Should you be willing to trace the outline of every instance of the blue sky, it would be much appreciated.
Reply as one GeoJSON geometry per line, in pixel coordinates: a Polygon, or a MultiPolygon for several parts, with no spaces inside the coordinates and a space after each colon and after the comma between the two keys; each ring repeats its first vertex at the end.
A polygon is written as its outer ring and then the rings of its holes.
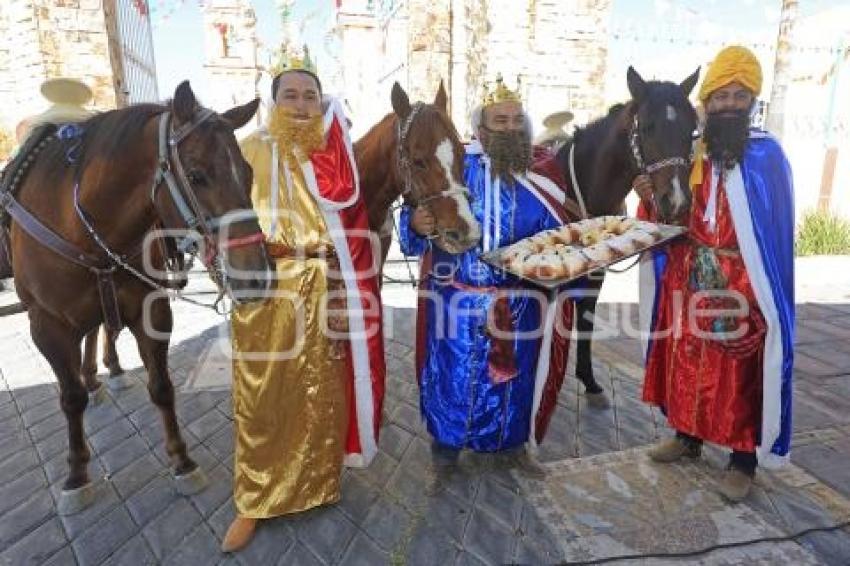
{"type": "MultiPolygon", "coordinates": [[[[757,43],[757,52],[766,68],[772,68],[774,54],[771,49],[777,33],[781,0],[614,0],[610,26],[612,38],[609,47],[607,97],[613,101],[625,95],[625,69],[632,64],[647,78],[683,79],[699,64],[704,64],[720,46],[733,42],[757,43]]],[[[201,96],[206,86],[203,71],[203,37],[201,13],[197,0],[174,0],[171,4],[178,7],[162,20],[162,13],[153,13],[155,47],[161,97],[167,97],[181,80],[189,78],[201,96]]],[[[294,12],[296,22],[307,20],[302,36],[315,50],[320,72],[333,66],[322,48],[325,33],[332,24],[332,0],[296,0],[294,12]]],[[[258,31],[262,40],[270,45],[279,44],[281,33],[275,0],[253,0],[258,20],[258,31]]],[[[802,17],[842,4],[843,0],[808,0],[799,3],[802,17]]],[[[824,38],[824,45],[832,48],[836,38],[824,38]]]]}

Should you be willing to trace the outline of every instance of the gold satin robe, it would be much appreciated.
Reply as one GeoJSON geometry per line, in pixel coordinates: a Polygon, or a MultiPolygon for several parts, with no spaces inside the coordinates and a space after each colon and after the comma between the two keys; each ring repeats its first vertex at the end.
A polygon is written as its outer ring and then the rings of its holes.
{"type": "MultiPolygon", "coordinates": [[[[266,518],[299,511],[338,501],[348,418],[345,361],[322,331],[321,308],[327,288],[325,259],[276,259],[276,291],[292,295],[236,308],[233,313],[231,328],[234,353],[233,388],[235,435],[234,502],[240,517],[266,518]],[[296,323],[299,316],[304,324],[296,323]]],[[[275,227],[271,226],[270,212],[272,205],[272,142],[259,131],[242,142],[243,154],[253,169],[252,201],[270,242],[301,249],[333,248],[322,214],[306,185],[299,167],[290,167],[288,176],[284,156],[280,156],[278,205],[280,210],[275,227]]]]}

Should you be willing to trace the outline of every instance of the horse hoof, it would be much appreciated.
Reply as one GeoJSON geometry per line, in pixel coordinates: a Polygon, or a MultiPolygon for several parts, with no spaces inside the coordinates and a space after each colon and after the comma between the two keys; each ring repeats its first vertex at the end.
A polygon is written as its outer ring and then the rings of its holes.
{"type": "Polygon", "coordinates": [[[208,484],[208,478],[199,465],[192,471],[181,475],[174,475],[174,483],[179,494],[186,496],[198,493],[206,488],[208,484]]]}
{"type": "Polygon", "coordinates": [[[603,391],[599,393],[587,393],[586,398],[588,406],[597,409],[605,409],[610,408],[610,402],[607,396],[603,391]]]}
{"type": "Polygon", "coordinates": [[[61,516],[66,516],[75,514],[86,508],[94,502],[96,496],[94,484],[90,482],[78,488],[70,490],[61,490],[57,504],[57,513],[61,516]]]}
{"type": "Polygon", "coordinates": [[[119,391],[129,389],[135,384],[136,380],[130,375],[124,373],[120,373],[115,375],[110,374],[106,381],[107,385],[111,391],[119,391]]]}
{"type": "Polygon", "coordinates": [[[89,406],[96,406],[102,403],[106,397],[106,389],[102,383],[98,385],[97,389],[88,392],[89,406]]]}

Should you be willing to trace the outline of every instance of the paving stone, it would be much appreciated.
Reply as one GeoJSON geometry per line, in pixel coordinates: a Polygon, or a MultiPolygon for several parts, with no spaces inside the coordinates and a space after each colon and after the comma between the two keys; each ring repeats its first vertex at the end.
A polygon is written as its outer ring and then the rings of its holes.
{"type": "Polygon", "coordinates": [[[120,409],[108,398],[96,406],[88,406],[84,414],[84,429],[87,435],[94,434],[124,416],[120,409]]]}
{"type": "Polygon", "coordinates": [[[43,400],[38,404],[30,407],[22,412],[21,417],[26,427],[30,427],[57,413],[61,413],[61,408],[58,400],[54,395],[43,400]]]}
{"type": "Polygon", "coordinates": [[[134,384],[131,388],[118,392],[112,393],[114,401],[124,414],[128,414],[133,413],[147,404],[151,404],[149,393],[145,387],[139,384],[134,384]]]}
{"type": "Polygon", "coordinates": [[[341,484],[341,499],[338,505],[339,510],[343,513],[356,524],[360,525],[366,517],[372,506],[378,498],[379,492],[363,480],[352,474],[345,474],[342,479],[341,484]]]}
{"type": "Polygon", "coordinates": [[[361,526],[368,535],[382,548],[387,551],[392,551],[409,532],[415,519],[407,510],[382,496],[373,506],[365,521],[361,526]]]}
{"type": "Polygon", "coordinates": [[[388,483],[399,463],[380,450],[376,455],[371,464],[366,468],[351,470],[355,475],[377,487],[383,487],[388,483]]]}
{"type": "Polygon", "coordinates": [[[236,516],[235,508],[232,499],[229,499],[207,519],[207,523],[212,529],[218,539],[222,540],[228,528],[236,516]]]}
{"type": "Polygon", "coordinates": [[[232,459],[234,450],[234,444],[235,440],[232,425],[224,427],[208,438],[204,439],[204,444],[216,457],[220,461],[226,459],[232,459]]]}
{"type": "Polygon", "coordinates": [[[230,423],[230,420],[216,409],[214,408],[208,412],[201,416],[186,427],[198,440],[202,441],[208,438],[220,430],[224,426],[230,423]]]}
{"type": "Polygon", "coordinates": [[[103,455],[124,441],[138,434],[134,426],[126,419],[118,419],[96,433],[88,437],[89,444],[92,450],[97,454],[103,455]]]}
{"type": "Polygon", "coordinates": [[[64,429],[59,431],[36,443],[35,446],[41,460],[46,461],[56,454],[68,452],[68,434],[64,429]]]}
{"type": "Polygon", "coordinates": [[[21,413],[25,414],[36,407],[52,400],[54,409],[59,411],[58,392],[55,386],[49,385],[38,385],[40,386],[30,387],[23,389],[13,389],[12,393],[16,404],[21,413]]]}
{"type": "Polygon", "coordinates": [[[142,531],[144,536],[155,556],[161,560],[176,547],[179,542],[201,522],[201,516],[184,498],[176,500],[161,514],[149,522],[142,531]]]}
{"type": "Polygon", "coordinates": [[[133,537],[111,555],[106,561],[102,563],[102,566],[146,566],[159,564],[145,541],[140,534],[133,537]]]}
{"type": "Polygon", "coordinates": [[[67,419],[61,410],[28,428],[31,438],[36,442],[48,437],[57,431],[65,429],[67,425],[67,419]]]}
{"type": "Polygon", "coordinates": [[[455,566],[487,566],[494,563],[489,563],[483,560],[479,557],[470,552],[462,552],[458,554],[458,555],[454,563],[455,566]]]}
{"type": "Polygon", "coordinates": [[[386,493],[413,513],[420,513],[427,507],[429,499],[429,491],[433,491],[433,485],[435,481],[430,474],[414,474],[410,468],[400,465],[386,487],[386,493]]]}
{"type": "Polygon", "coordinates": [[[46,561],[42,563],[42,566],[76,566],[77,562],[76,558],[70,545],[66,545],[53,555],[46,561]]]}
{"type": "Polygon", "coordinates": [[[516,537],[511,531],[503,526],[491,516],[480,509],[475,509],[465,533],[463,543],[466,550],[482,558],[486,562],[497,564],[507,563],[511,560],[516,537]]]}
{"type": "Polygon", "coordinates": [[[850,532],[846,528],[844,531],[822,532],[811,533],[799,538],[798,541],[803,547],[812,551],[816,554],[823,564],[835,565],[846,564],[850,563],[850,532]]]}
{"type": "Polygon", "coordinates": [[[161,475],[156,477],[149,483],[129,497],[126,501],[126,505],[136,524],[143,527],[151,520],[160,514],[179,497],[170,478],[161,475]]]}
{"type": "MultiPolygon", "coordinates": [[[[163,564],[178,566],[186,566],[190,564],[206,565],[221,556],[219,543],[206,525],[200,524],[184,539],[174,548],[163,564]]],[[[268,564],[268,562],[256,562],[256,564],[268,564]]]]}
{"type": "Polygon", "coordinates": [[[157,476],[164,475],[168,473],[156,459],[150,453],[146,453],[111,477],[111,481],[121,497],[125,499],[137,490],[151,481],[157,476]]]}
{"type": "Polygon", "coordinates": [[[511,530],[515,530],[519,525],[523,503],[522,499],[517,493],[489,479],[482,480],[476,499],[476,506],[490,512],[491,515],[502,522],[504,526],[511,530]]]}
{"type": "Polygon", "coordinates": [[[361,533],[356,536],[348,548],[340,563],[349,566],[378,566],[390,564],[390,556],[384,552],[372,541],[366,536],[361,533]]]}
{"type": "Polygon", "coordinates": [[[45,488],[47,485],[44,473],[41,469],[35,468],[23,474],[13,481],[0,485],[0,514],[4,513],[29,498],[29,496],[38,490],[45,488]]]}
{"type": "Polygon", "coordinates": [[[107,472],[114,475],[125,467],[131,463],[136,461],[142,456],[148,454],[150,449],[140,436],[131,436],[118,443],[114,448],[99,456],[99,458],[107,472]]]}
{"type": "Polygon", "coordinates": [[[423,515],[425,520],[430,526],[442,531],[454,540],[458,542],[462,540],[464,531],[472,512],[472,506],[447,491],[436,494],[429,498],[427,507],[423,515]]]}
{"type": "Polygon", "coordinates": [[[379,447],[395,460],[401,460],[404,453],[414,436],[408,431],[396,425],[391,424],[384,427],[381,432],[379,447]]]}
{"type": "Polygon", "coordinates": [[[5,548],[35,529],[54,515],[54,503],[48,491],[43,489],[36,492],[30,497],[11,510],[2,515],[0,522],[0,548],[5,548]]]}
{"type": "Polygon", "coordinates": [[[35,450],[31,448],[26,448],[17,452],[11,457],[0,461],[0,482],[4,483],[12,481],[24,473],[38,465],[40,461],[35,450]]]}
{"type": "Polygon", "coordinates": [[[99,564],[117,550],[137,532],[137,528],[126,509],[123,505],[117,507],[92,526],[84,533],[72,541],[72,546],[80,566],[93,566],[99,564]]]}
{"type": "Polygon", "coordinates": [[[404,428],[413,434],[416,435],[423,430],[422,419],[420,412],[411,405],[404,403],[400,403],[393,412],[391,421],[396,424],[404,428]]]}
{"type": "Polygon", "coordinates": [[[523,509],[519,532],[520,536],[516,561],[520,563],[525,561],[519,557],[527,551],[522,547],[530,547],[544,559],[543,563],[557,563],[565,560],[557,539],[543,519],[539,517],[531,505],[525,504],[523,509]]]}
{"type": "Polygon", "coordinates": [[[327,563],[319,558],[310,551],[307,546],[297,542],[288,553],[284,555],[278,563],[279,566],[323,566],[327,563]]]}
{"type": "Polygon", "coordinates": [[[0,564],[17,565],[37,565],[45,561],[65,545],[67,541],[58,519],[50,519],[0,554],[0,564]]]}
{"type": "Polygon", "coordinates": [[[254,538],[249,545],[238,553],[239,561],[246,565],[261,564],[273,564],[295,544],[295,534],[290,524],[290,518],[285,516],[263,521],[258,526],[254,538]]]}
{"type": "Polygon", "coordinates": [[[209,484],[204,490],[190,497],[190,499],[195,506],[201,513],[203,517],[208,517],[222,505],[233,494],[232,476],[231,472],[224,465],[219,465],[207,472],[209,484]]]}
{"type": "Polygon", "coordinates": [[[332,563],[337,561],[358,529],[338,511],[332,508],[322,508],[304,515],[297,528],[298,539],[306,545],[314,554],[325,562],[332,563]]]}
{"type": "Polygon", "coordinates": [[[417,566],[444,565],[453,564],[458,553],[459,545],[450,538],[445,531],[421,522],[414,531],[405,556],[408,566],[417,566]]]}

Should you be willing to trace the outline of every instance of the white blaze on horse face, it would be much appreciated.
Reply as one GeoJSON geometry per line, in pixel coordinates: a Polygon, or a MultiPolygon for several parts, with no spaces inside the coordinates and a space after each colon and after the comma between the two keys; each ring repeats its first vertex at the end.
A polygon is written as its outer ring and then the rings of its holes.
{"type": "Polygon", "coordinates": [[[228,145],[226,149],[227,156],[230,163],[230,167],[232,176],[235,183],[238,188],[242,189],[242,183],[241,176],[238,171],[236,158],[228,145]]]}
{"type": "Polygon", "coordinates": [[[454,161],[454,151],[452,143],[449,139],[444,139],[436,148],[435,154],[443,169],[448,182],[449,190],[453,193],[452,196],[456,201],[458,214],[466,223],[469,229],[468,238],[476,241],[480,236],[480,229],[478,223],[474,217],[468,202],[464,195],[465,188],[454,180],[452,173],[454,161]]]}
{"type": "Polygon", "coordinates": [[[672,192],[670,200],[674,210],[680,210],[685,203],[685,199],[683,190],[682,190],[678,175],[674,175],[671,181],[672,188],[672,192]]]}
{"type": "Polygon", "coordinates": [[[675,122],[677,117],[677,113],[675,108],[671,105],[667,105],[666,110],[666,116],[668,121],[675,122]]]}

